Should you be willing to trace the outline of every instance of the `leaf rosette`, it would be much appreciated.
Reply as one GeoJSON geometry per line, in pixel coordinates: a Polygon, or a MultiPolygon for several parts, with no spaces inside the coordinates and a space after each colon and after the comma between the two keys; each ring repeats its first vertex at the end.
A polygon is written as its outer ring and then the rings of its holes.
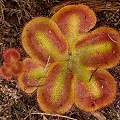
{"type": "Polygon", "coordinates": [[[25,50],[31,58],[25,59],[23,63],[25,68],[24,73],[18,78],[18,82],[20,86],[25,92],[30,93],[34,92],[37,88],[37,100],[39,105],[43,111],[50,113],[63,113],[69,110],[74,103],[81,109],[88,111],[94,111],[103,107],[111,103],[115,97],[116,91],[116,86],[114,78],[106,71],[103,69],[109,68],[115,65],[119,61],[120,55],[120,36],[117,31],[111,28],[107,27],[101,27],[96,29],[91,32],[90,30],[95,26],[96,22],[96,17],[94,12],[88,7],[84,5],[80,4],[81,5],[69,5],[64,7],[58,11],[53,15],[51,19],[43,17],[36,17],[26,24],[23,30],[22,35],[22,43],[25,50]]]}

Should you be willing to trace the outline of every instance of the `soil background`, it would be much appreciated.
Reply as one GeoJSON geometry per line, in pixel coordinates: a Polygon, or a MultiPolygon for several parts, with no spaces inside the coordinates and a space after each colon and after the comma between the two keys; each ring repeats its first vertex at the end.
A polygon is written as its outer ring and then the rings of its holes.
{"type": "MultiPolygon", "coordinates": [[[[73,4],[78,4],[83,3],[81,4],[88,5],[94,11],[97,17],[97,21],[96,25],[94,29],[101,26],[106,26],[111,27],[118,31],[120,34],[120,0],[0,0],[0,66],[4,65],[3,64],[3,53],[6,49],[11,48],[15,48],[20,52],[21,56],[21,60],[28,56],[24,50],[21,43],[21,35],[23,28],[28,21],[35,17],[42,16],[46,17],[50,17],[58,10],[62,7],[66,5],[73,4]]],[[[58,115],[48,114],[44,113],[38,106],[38,104],[36,98],[36,93],[29,95],[22,92],[17,85],[17,78],[15,77],[11,77],[13,78],[9,80],[3,79],[5,78],[0,77],[0,120],[120,120],[120,61],[117,65],[107,70],[111,73],[114,78],[116,82],[117,87],[117,91],[115,99],[111,104],[99,110],[95,113],[91,113],[83,111],[79,109],[74,105],[72,107],[69,111],[62,115],[58,115]]]]}

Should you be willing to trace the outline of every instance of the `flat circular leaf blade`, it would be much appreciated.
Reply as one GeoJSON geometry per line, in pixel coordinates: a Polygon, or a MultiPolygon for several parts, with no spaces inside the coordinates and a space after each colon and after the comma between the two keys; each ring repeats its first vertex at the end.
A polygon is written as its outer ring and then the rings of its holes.
{"type": "Polygon", "coordinates": [[[75,42],[72,49],[73,57],[74,60],[78,62],[78,64],[80,64],[89,69],[94,69],[98,67],[100,68],[98,69],[104,69],[109,68],[113,66],[119,61],[120,55],[120,36],[118,32],[111,28],[105,27],[102,27],[98,28],[81,39],[75,42]]]}
{"type": "Polygon", "coordinates": [[[77,38],[79,34],[83,33],[88,31],[94,27],[96,23],[96,17],[94,12],[88,7],[84,5],[80,4],[81,5],[69,5],[64,7],[57,12],[52,16],[52,19],[56,22],[60,29],[67,39],[70,46],[70,48],[73,43],[77,38]]]}
{"type": "MultiPolygon", "coordinates": [[[[87,83],[83,81],[83,80],[82,76],[77,78],[75,85],[75,104],[81,109],[87,111],[94,111],[103,107],[104,107],[112,102],[116,94],[116,85],[114,79],[107,71],[103,70],[97,70],[93,76],[93,80],[89,81],[89,78],[87,83]],[[90,84],[94,84],[92,85],[95,86],[95,81],[97,86],[96,88],[98,89],[93,89],[96,87],[89,88],[90,84]],[[94,95],[92,91],[91,93],[91,90],[95,92],[95,93],[94,95]],[[98,95],[99,92],[99,97],[98,95]]],[[[92,74],[93,70],[92,72],[91,70],[91,76],[92,74]]],[[[85,75],[84,78],[86,77],[85,75]]]]}
{"type": "Polygon", "coordinates": [[[52,63],[57,60],[62,60],[67,58],[68,57],[67,48],[67,43],[66,39],[61,32],[56,23],[52,20],[48,18],[42,17],[38,17],[31,20],[31,21],[26,24],[23,30],[22,35],[22,43],[25,50],[30,56],[31,57],[35,59],[41,63],[42,65],[46,65],[47,61],[50,55],[50,63],[52,63]]]}
{"type": "Polygon", "coordinates": [[[71,107],[73,103],[74,94],[73,96],[73,94],[74,92],[72,84],[73,78],[73,74],[71,70],[70,69],[66,69],[66,64],[64,63],[57,63],[55,64],[54,64],[50,70],[49,70],[44,83],[42,83],[46,85],[45,86],[38,88],[37,93],[37,100],[39,105],[42,109],[44,111],[48,113],[63,113],[69,110],[71,107]]]}

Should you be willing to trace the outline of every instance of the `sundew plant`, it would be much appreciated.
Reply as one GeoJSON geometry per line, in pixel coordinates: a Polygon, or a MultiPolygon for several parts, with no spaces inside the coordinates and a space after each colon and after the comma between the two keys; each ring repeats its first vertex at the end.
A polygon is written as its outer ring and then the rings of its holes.
{"type": "Polygon", "coordinates": [[[119,33],[115,30],[111,28],[107,27],[100,27],[92,31],[91,29],[95,26],[96,22],[96,16],[94,12],[87,6],[81,4],[77,5],[69,5],[64,7],[55,13],[51,18],[43,17],[37,17],[28,22],[25,26],[22,33],[22,44],[24,49],[30,57],[24,59],[21,63],[19,60],[20,56],[18,52],[13,49],[8,50],[12,52],[11,54],[6,54],[4,56],[5,61],[8,55],[9,57],[2,68],[0,70],[1,75],[7,79],[11,78],[13,75],[18,76],[18,84],[23,91],[27,93],[32,93],[37,90],[37,100],[40,107],[44,112],[51,113],[63,113],[69,110],[72,106],[74,104],[79,108],[85,111],[94,111],[99,109],[109,104],[114,100],[116,93],[116,84],[114,78],[105,69],[109,68],[115,65],[119,61],[120,57],[120,37],[119,33]],[[14,70],[12,69],[14,65],[14,70]]]}

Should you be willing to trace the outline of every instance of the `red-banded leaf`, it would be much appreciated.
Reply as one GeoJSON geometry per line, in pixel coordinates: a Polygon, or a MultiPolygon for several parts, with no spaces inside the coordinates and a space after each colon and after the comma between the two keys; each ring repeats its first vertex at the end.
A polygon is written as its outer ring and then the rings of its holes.
{"type": "Polygon", "coordinates": [[[119,33],[111,28],[105,27],[101,27],[88,34],[88,36],[80,40],[75,42],[72,49],[73,57],[74,60],[79,61],[79,63],[88,68],[94,69],[98,67],[101,68],[108,68],[113,66],[119,61],[120,57],[120,37],[119,33]]]}
{"type": "Polygon", "coordinates": [[[16,60],[19,60],[20,58],[20,54],[16,49],[12,48],[7,50],[6,50],[4,54],[4,59],[7,61],[12,61],[12,62],[16,60]]]}
{"type": "Polygon", "coordinates": [[[12,78],[12,74],[10,70],[6,67],[5,68],[4,66],[0,68],[0,75],[6,79],[8,79],[12,78]]]}
{"type": "MultiPolygon", "coordinates": [[[[27,93],[31,93],[35,91],[39,85],[40,80],[41,81],[40,77],[42,76],[43,78],[45,74],[46,73],[42,74],[44,69],[43,68],[40,64],[39,62],[35,61],[35,60],[30,58],[26,58],[26,60],[25,58],[23,62],[24,68],[24,72],[18,79],[18,83],[20,87],[23,91],[27,93]]],[[[46,72],[45,70],[44,72],[46,72]]]]}
{"type": "Polygon", "coordinates": [[[67,55],[67,42],[65,38],[62,34],[60,30],[54,21],[48,18],[42,17],[38,17],[31,20],[31,21],[26,24],[23,30],[22,35],[22,43],[25,50],[30,56],[31,57],[35,59],[41,63],[42,65],[46,65],[47,61],[50,55],[50,63],[52,63],[56,60],[61,60],[66,59],[67,55]]]}
{"type": "Polygon", "coordinates": [[[24,67],[24,71],[26,72],[30,72],[32,70],[37,68],[41,66],[39,62],[38,62],[33,59],[29,58],[25,58],[23,61],[24,67]]]}
{"type": "Polygon", "coordinates": [[[96,22],[96,17],[94,12],[88,7],[84,5],[80,4],[81,5],[69,5],[64,7],[57,12],[52,16],[52,19],[56,22],[60,29],[67,39],[70,45],[71,46],[73,42],[77,39],[78,35],[78,34],[89,31],[89,30],[95,26],[96,22]]]}
{"type": "Polygon", "coordinates": [[[30,58],[26,58],[23,62],[24,66],[24,71],[29,75],[27,76],[31,77],[35,79],[38,79],[42,77],[44,77],[46,72],[49,67],[45,69],[43,66],[41,66],[39,62],[35,61],[35,60],[30,58]]]}
{"type": "Polygon", "coordinates": [[[34,79],[31,77],[29,77],[27,73],[23,73],[20,77],[19,75],[18,82],[18,83],[20,87],[24,92],[29,93],[33,93],[37,88],[38,81],[34,79]]]}
{"type": "Polygon", "coordinates": [[[89,74],[88,76],[84,70],[84,74],[78,75],[80,76],[76,79],[75,86],[75,103],[79,108],[84,110],[87,111],[94,111],[103,107],[111,103],[113,100],[115,96],[116,92],[116,85],[114,79],[107,71],[103,70],[97,70],[93,76],[90,82],[89,81],[90,72],[92,76],[93,71],[89,72],[89,74]],[[87,78],[87,82],[86,80],[87,78]],[[92,86],[94,87],[91,87],[92,86]]]}
{"type": "Polygon", "coordinates": [[[12,62],[10,61],[6,61],[8,62],[4,62],[4,66],[7,68],[11,68],[12,64],[12,62]]]}
{"type": "Polygon", "coordinates": [[[47,73],[46,78],[45,78],[43,83],[42,84],[46,85],[38,88],[37,93],[37,100],[39,104],[39,105],[42,109],[44,111],[48,113],[63,113],[67,111],[71,108],[72,104],[73,104],[74,92],[72,84],[73,80],[73,73],[70,68],[69,66],[70,65],[65,62],[60,62],[62,63],[55,63],[47,73]]]}
{"type": "Polygon", "coordinates": [[[23,63],[20,61],[15,61],[12,65],[11,67],[11,71],[14,76],[19,76],[23,73],[24,69],[23,63]]]}

